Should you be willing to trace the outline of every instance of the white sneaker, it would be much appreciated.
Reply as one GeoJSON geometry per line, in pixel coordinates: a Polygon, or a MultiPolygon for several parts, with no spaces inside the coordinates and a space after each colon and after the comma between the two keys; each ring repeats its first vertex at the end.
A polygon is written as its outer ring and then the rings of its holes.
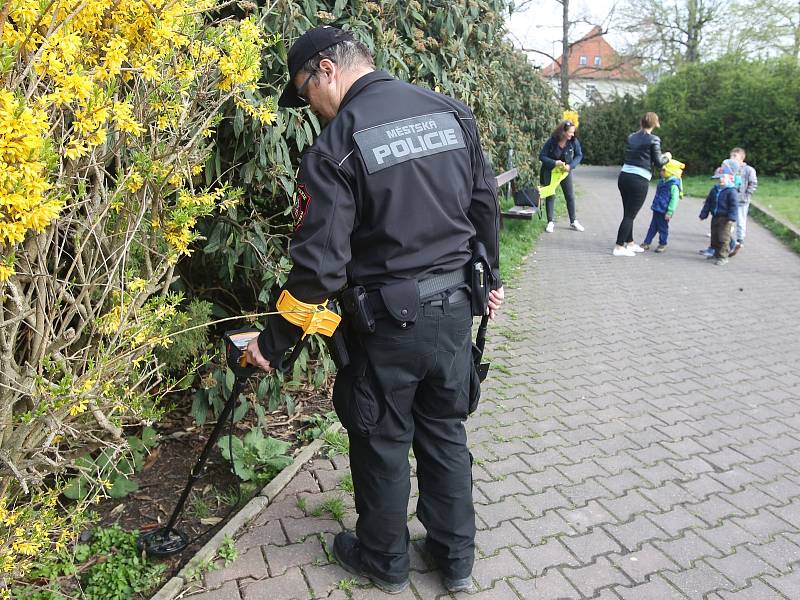
{"type": "Polygon", "coordinates": [[[548,222],[546,227],[545,230],[548,233],[553,233],[554,229],[554,222],[550,221],[551,222],[548,222]]]}
{"type": "Polygon", "coordinates": [[[641,253],[645,251],[644,248],[643,248],[636,243],[632,242],[626,246],[626,250],[627,249],[635,253],[641,253]]]}
{"type": "Polygon", "coordinates": [[[615,246],[613,250],[613,256],[636,256],[636,253],[626,247],[615,246]]]}
{"type": "Polygon", "coordinates": [[[571,228],[577,231],[582,232],[586,229],[577,221],[579,220],[576,220],[571,223],[571,228]]]}

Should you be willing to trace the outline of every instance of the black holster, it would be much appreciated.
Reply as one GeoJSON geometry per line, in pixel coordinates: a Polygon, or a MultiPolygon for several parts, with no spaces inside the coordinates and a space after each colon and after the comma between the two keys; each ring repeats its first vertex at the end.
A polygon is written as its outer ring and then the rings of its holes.
{"type": "Polygon", "coordinates": [[[337,369],[340,370],[350,364],[350,359],[346,341],[346,337],[343,331],[343,326],[340,324],[330,337],[325,339],[329,352],[337,369]]]}
{"type": "Polygon", "coordinates": [[[473,239],[470,244],[472,255],[470,265],[470,290],[473,316],[484,316],[487,312],[490,291],[494,288],[495,280],[485,247],[480,241],[473,239]]]}

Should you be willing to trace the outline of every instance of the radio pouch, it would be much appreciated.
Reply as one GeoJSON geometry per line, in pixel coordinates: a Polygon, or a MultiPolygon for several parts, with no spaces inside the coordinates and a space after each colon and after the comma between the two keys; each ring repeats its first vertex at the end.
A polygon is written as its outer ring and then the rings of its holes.
{"type": "Polygon", "coordinates": [[[373,333],[375,330],[375,320],[367,298],[367,292],[363,286],[353,286],[341,293],[340,300],[343,311],[351,318],[353,328],[360,333],[373,333]]]}
{"type": "Polygon", "coordinates": [[[381,298],[387,311],[391,317],[400,323],[415,323],[420,303],[419,285],[415,279],[409,279],[381,287],[380,292],[381,298]]]}

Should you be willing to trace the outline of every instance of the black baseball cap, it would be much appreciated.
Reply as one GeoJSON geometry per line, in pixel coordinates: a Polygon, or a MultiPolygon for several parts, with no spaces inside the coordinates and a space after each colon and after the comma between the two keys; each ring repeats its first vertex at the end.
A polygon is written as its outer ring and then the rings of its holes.
{"type": "Polygon", "coordinates": [[[354,39],[350,33],[332,26],[322,26],[308,30],[297,39],[290,49],[288,55],[288,62],[289,80],[280,97],[278,103],[279,107],[301,107],[308,103],[299,97],[293,81],[294,77],[304,64],[320,52],[340,42],[354,39]]]}

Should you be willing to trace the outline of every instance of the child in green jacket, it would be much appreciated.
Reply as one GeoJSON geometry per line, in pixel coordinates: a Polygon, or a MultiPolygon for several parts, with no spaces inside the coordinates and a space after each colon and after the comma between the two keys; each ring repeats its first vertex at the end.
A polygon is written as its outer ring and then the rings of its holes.
{"type": "Polygon", "coordinates": [[[650,248],[651,243],[657,231],[659,235],[659,244],[654,252],[659,253],[666,251],[669,229],[669,223],[676,209],[682,194],[682,183],[681,179],[685,164],[671,158],[668,163],[663,167],[655,196],[651,206],[653,214],[649,229],[641,247],[646,250],[650,248]]]}

